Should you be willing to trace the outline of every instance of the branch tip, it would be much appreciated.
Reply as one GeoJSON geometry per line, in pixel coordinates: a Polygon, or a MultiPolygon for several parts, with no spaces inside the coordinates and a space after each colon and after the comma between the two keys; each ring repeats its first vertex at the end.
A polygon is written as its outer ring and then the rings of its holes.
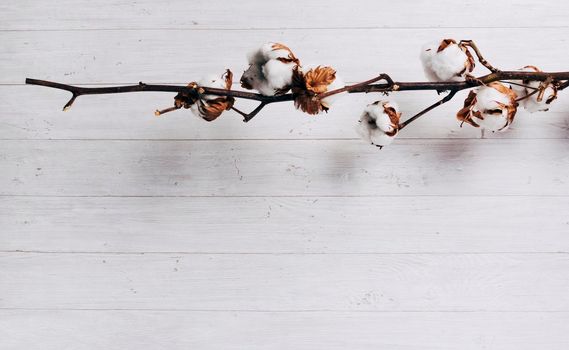
{"type": "Polygon", "coordinates": [[[77,94],[73,94],[73,95],[69,101],[65,104],[62,110],[65,112],[69,110],[74,102],[75,100],[78,96],[77,94]]]}
{"type": "Polygon", "coordinates": [[[162,115],[163,114],[174,111],[179,109],[181,108],[177,106],[173,106],[173,107],[166,108],[161,110],[156,109],[154,113],[155,116],[158,117],[162,115]]]}

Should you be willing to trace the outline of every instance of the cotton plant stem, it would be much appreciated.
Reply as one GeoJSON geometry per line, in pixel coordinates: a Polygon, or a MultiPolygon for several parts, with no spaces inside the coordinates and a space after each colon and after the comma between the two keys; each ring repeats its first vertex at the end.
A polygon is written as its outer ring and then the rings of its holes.
{"type": "MultiPolygon", "coordinates": [[[[501,80],[519,80],[544,81],[550,78],[554,81],[563,81],[558,89],[563,89],[569,85],[569,72],[533,72],[511,71],[499,71],[472,80],[460,82],[392,82],[376,84],[357,84],[323,94],[323,98],[340,92],[357,93],[382,92],[405,91],[433,90],[437,91],[462,90],[501,80]]],[[[120,93],[149,91],[158,92],[173,92],[177,93],[183,90],[187,86],[167,85],[159,85],[140,83],[136,85],[105,87],[81,87],[42,80],[27,78],[26,84],[35,85],[59,89],[71,92],[75,98],[84,95],[113,94],[120,93]]],[[[276,96],[266,96],[255,93],[243,91],[201,87],[205,94],[220,96],[228,96],[270,103],[290,101],[295,100],[292,93],[276,96]]],[[[383,79],[389,76],[383,75],[383,79]]]]}
{"type": "Polygon", "coordinates": [[[560,91],[568,87],[569,85],[569,80],[567,81],[566,81],[562,83],[560,83],[558,87],[558,91],[560,91]]]}
{"type": "Polygon", "coordinates": [[[518,83],[512,82],[510,81],[500,80],[501,83],[513,85],[517,86],[522,87],[533,90],[538,90],[540,89],[531,86],[518,83]]]}
{"type": "Polygon", "coordinates": [[[380,80],[386,80],[387,82],[386,86],[393,89],[394,83],[390,77],[386,74],[381,74],[376,77],[366,81],[334,90],[329,91],[318,95],[318,99],[323,99],[329,96],[345,92],[354,92],[358,89],[363,87],[368,86],[380,80]]]}
{"type": "MultiPolygon", "coordinates": [[[[395,82],[388,74],[381,74],[376,77],[358,84],[351,85],[315,96],[315,98],[320,99],[336,94],[345,92],[350,93],[367,93],[376,92],[387,93],[397,91],[435,91],[440,92],[451,91],[446,97],[400,124],[400,129],[405,127],[412,122],[429,111],[449,101],[459,91],[502,80],[514,80],[537,81],[555,84],[560,91],[569,86],[569,72],[536,72],[514,71],[501,71],[497,70],[489,74],[460,82],[395,82]],[[374,83],[384,79],[386,83],[374,83]]],[[[82,87],[42,80],[27,78],[25,84],[48,87],[72,92],[72,98],[64,105],[64,110],[69,109],[77,97],[84,95],[92,95],[150,91],[179,93],[190,87],[184,86],[146,84],[141,82],[136,85],[105,87],[82,87]]],[[[267,104],[294,100],[295,95],[291,93],[275,96],[267,96],[251,92],[204,87],[198,87],[201,94],[206,94],[218,96],[226,96],[262,102],[251,113],[247,114],[235,108],[231,108],[244,117],[245,122],[249,121],[261,111],[267,104]]],[[[178,108],[169,108],[155,113],[158,115],[171,111],[178,108]]]]}
{"type": "MultiPolygon", "coordinates": [[[[68,91],[72,93],[72,98],[65,106],[69,108],[77,97],[84,95],[91,95],[110,94],[134,92],[169,92],[178,93],[187,87],[186,86],[146,84],[141,82],[136,85],[105,87],[82,87],[58,83],[49,81],[27,78],[25,82],[29,85],[34,85],[48,87],[68,91]]],[[[293,100],[291,94],[278,96],[266,96],[259,94],[243,91],[209,88],[203,87],[204,93],[220,96],[231,96],[236,98],[240,98],[259,101],[268,103],[277,102],[289,101],[293,100]]]]}

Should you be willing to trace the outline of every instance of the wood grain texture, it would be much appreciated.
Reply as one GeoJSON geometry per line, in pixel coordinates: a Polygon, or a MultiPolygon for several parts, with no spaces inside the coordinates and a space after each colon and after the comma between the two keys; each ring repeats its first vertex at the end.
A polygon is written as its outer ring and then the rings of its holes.
{"type": "Polygon", "coordinates": [[[566,27],[568,10],[558,2],[537,2],[526,0],[511,2],[495,2],[488,0],[465,3],[448,0],[430,1],[427,7],[420,1],[408,1],[394,2],[386,0],[374,1],[361,0],[332,4],[324,0],[304,0],[301,5],[289,2],[277,2],[216,0],[212,1],[197,0],[188,5],[187,1],[172,0],[165,3],[148,0],[131,1],[117,0],[106,0],[94,2],[83,0],[36,1],[30,0],[5,0],[0,7],[0,29],[20,30],[103,29],[146,29],[150,28],[169,29],[205,29],[218,28],[222,29],[297,28],[309,29],[322,28],[359,28],[364,27],[381,28],[402,27],[406,28],[457,27],[488,27],[497,28],[520,27],[566,27]],[[514,10],[517,15],[508,15],[514,10]]]}
{"type": "MultiPolygon", "coordinates": [[[[309,32],[294,30],[243,30],[227,31],[149,30],[141,31],[119,30],[87,31],[0,31],[0,41],[5,49],[0,52],[0,84],[22,84],[27,77],[79,84],[137,83],[141,81],[187,84],[211,73],[222,73],[227,67],[239,76],[247,67],[246,54],[266,41],[281,41],[290,46],[304,65],[321,64],[333,66],[344,80],[351,82],[367,80],[381,73],[388,73],[396,80],[425,81],[419,57],[421,47],[427,42],[444,37],[454,37],[458,39],[474,39],[489,61],[500,69],[517,69],[532,63],[547,71],[565,70],[564,58],[569,55],[565,32],[557,28],[543,28],[537,33],[535,29],[504,28],[500,29],[474,28],[438,29],[314,29],[309,32]],[[524,45],[514,38],[524,38],[524,45]],[[219,44],[212,43],[213,37],[219,44]]],[[[488,72],[478,64],[474,74],[479,75],[488,72]]],[[[568,105],[566,100],[560,103],[568,105]]]]}
{"type": "MultiPolygon", "coordinates": [[[[358,137],[355,131],[357,121],[366,105],[385,97],[378,94],[360,94],[347,96],[337,102],[327,114],[310,116],[295,110],[291,102],[269,105],[260,115],[248,123],[242,123],[242,117],[232,111],[226,112],[214,122],[209,123],[197,118],[187,109],[156,118],[153,113],[156,108],[170,106],[173,102],[173,95],[161,93],[140,93],[106,96],[81,96],[67,113],[60,110],[69,97],[68,93],[50,89],[27,86],[0,86],[0,110],[6,111],[0,121],[0,139],[161,139],[194,140],[231,139],[353,139],[358,137]]],[[[486,134],[486,138],[569,138],[569,106],[562,97],[552,105],[551,111],[531,114],[520,109],[513,125],[506,133],[486,134]]],[[[399,139],[416,138],[480,138],[480,130],[465,124],[462,128],[455,116],[467,94],[463,91],[452,101],[418,120],[400,134],[399,139]]],[[[410,117],[439,98],[435,92],[406,92],[392,95],[402,107],[403,118],[410,117]]],[[[238,107],[248,111],[254,109],[255,104],[248,101],[238,101],[238,107]]]]}
{"type": "Polygon", "coordinates": [[[462,197],[450,196],[418,197],[323,197],[305,198],[283,197],[254,198],[200,197],[151,197],[147,198],[103,197],[11,197],[0,197],[0,220],[2,227],[0,246],[3,251],[19,251],[116,253],[159,252],[176,254],[197,253],[331,253],[350,254],[395,253],[399,254],[422,253],[434,253],[569,252],[569,218],[568,214],[559,215],[559,209],[569,207],[569,197],[462,197]]]}
{"type": "Polygon", "coordinates": [[[0,253],[0,280],[3,286],[2,308],[95,309],[242,310],[270,311],[361,310],[394,311],[569,311],[569,274],[569,253],[526,254],[379,254],[340,255],[336,254],[215,254],[64,254],[0,253]]]}
{"type": "Polygon", "coordinates": [[[380,150],[357,140],[279,141],[64,141],[0,141],[0,147],[0,195],[141,196],[298,196],[469,195],[569,195],[569,156],[567,139],[557,140],[400,140],[387,149],[380,150]]]}
{"type": "MultiPolygon", "coordinates": [[[[270,106],[248,125],[230,112],[211,125],[181,111],[156,119],[151,112],[172,104],[172,94],[156,93],[81,97],[68,114],[59,111],[70,95],[60,91],[22,85],[26,77],[97,86],[140,82],[182,84],[230,67],[238,77],[246,67],[245,53],[268,40],[288,43],[304,63],[332,64],[346,81],[356,82],[386,71],[398,80],[424,80],[418,56],[422,43],[442,37],[475,40],[493,65],[511,70],[531,63],[549,71],[566,70],[569,4],[558,1],[371,1],[334,2],[313,0],[296,3],[253,0],[241,1],[6,0],[0,3],[0,349],[171,349],[431,349],[564,350],[569,348],[569,101],[563,92],[549,113],[527,114],[519,111],[511,131],[481,139],[478,130],[459,126],[454,117],[464,95],[407,127],[392,146],[380,151],[356,139],[352,126],[366,104],[383,97],[377,94],[350,96],[339,101],[326,116],[307,117],[288,104],[270,106]]],[[[392,94],[408,117],[440,98],[434,93],[392,94]]]]}
{"type": "Polygon", "coordinates": [[[3,346],[9,350],[33,348],[40,342],[45,350],[73,349],[82,350],[101,348],[112,350],[137,349],[197,348],[202,349],[307,349],[321,348],[343,350],[347,348],[360,349],[455,349],[459,343],[461,349],[502,349],[532,350],[536,349],[563,350],[569,346],[567,331],[569,320],[569,313],[560,312],[552,313],[421,313],[317,312],[295,313],[256,312],[252,313],[234,312],[98,311],[54,311],[0,310],[0,334],[4,340],[3,346]],[[36,331],[27,332],[28,328],[36,331]]]}

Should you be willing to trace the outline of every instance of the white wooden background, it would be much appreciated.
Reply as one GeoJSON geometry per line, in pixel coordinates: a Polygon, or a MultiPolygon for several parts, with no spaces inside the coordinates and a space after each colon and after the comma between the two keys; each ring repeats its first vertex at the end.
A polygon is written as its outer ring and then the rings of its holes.
{"type": "MultiPolygon", "coordinates": [[[[511,69],[532,63],[546,70],[568,70],[569,3],[560,1],[315,1],[56,0],[2,0],[0,12],[0,349],[489,349],[569,349],[569,97],[564,93],[549,113],[529,115],[521,111],[511,132],[482,139],[473,128],[459,128],[454,116],[465,94],[410,126],[393,145],[380,151],[358,140],[352,127],[364,105],[380,96],[350,96],[337,103],[328,115],[310,117],[293,110],[292,105],[272,105],[247,125],[231,112],[211,125],[181,111],[155,119],[153,110],[172,104],[172,94],[156,93],[80,97],[68,114],[59,111],[70,95],[64,92],[22,85],[26,77],[89,85],[145,82],[182,84],[229,67],[239,76],[246,67],[245,52],[266,41],[283,41],[305,62],[332,64],[349,83],[387,72],[398,80],[424,80],[417,53],[422,43],[440,37],[475,39],[493,65],[511,69]]],[[[396,95],[407,117],[437,99],[436,93],[408,93],[396,95]]]]}

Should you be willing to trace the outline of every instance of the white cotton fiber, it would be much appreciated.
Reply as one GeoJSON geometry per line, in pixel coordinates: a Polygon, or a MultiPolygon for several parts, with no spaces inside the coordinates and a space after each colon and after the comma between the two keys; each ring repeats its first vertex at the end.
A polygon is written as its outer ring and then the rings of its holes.
{"type": "Polygon", "coordinates": [[[482,86],[477,90],[476,97],[476,103],[473,109],[474,111],[478,111],[482,114],[482,118],[478,118],[475,113],[472,116],[473,121],[478,124],[482,128],[493,132],[498,131],[506,131],[510,125],[507,106],[512,104],[511,98],[507,95],[498,91],[494,88],[489,86],[482,86]]]}
{"type": "MultiPolygon", "coordinates": [[[[203,78],[198,81],[198,85],[202,87],[216,88],[221,89],[225,89],[226,87],[226,82],[224,76],[214,75],[216,74],[211,74],[203,78]]],[[[211,100],[216,98],[220,96],[212,95],[202,95],[202,99],[207,100],[211,100]]]]}
{"type": "Polygon", "coordinates": [[[243,74],[241,78],[241,84],[244,88],[257,90],[262,94],[268,96],[286,92],[290,88],[292,81],[292,77],[294,68],[299,65],[299,62],[294,56],[292,52],[285,46],[281,44],[269,42],[264,44],[259,48],[249,53],[247,57],[250,66],[243,74]]]}
{"type": "Polygon", "coordinates": [[[392,101],[378,101],[367,106],[360,118],[356,127],[356,131],[364,141],[368,142],[381,148],[382,147],[391,144],[394,139],[397,135],[399,119],[399,109],[396,103],[392,101]],[[398,115],[396,120],[392,120],[386,110],[392,107],[398,115]]]}
{"type": "Polygon", "coordinates": [[[262,67],[262,73],[266,80],[268,85],[274,90],[276,90],[286,86],[290,86],[292,82],[292,72],[296,64],[294,63],[285,63],[278,60],[268,60],[262,67]]]}
{"type": "Polygon", "coordinates": [[[438,51],[443,41],[435,41],[427,44],[422,47],[420,58],[422,62],[424,71],[426,76],[429,81],[464,81],[466,76],[470,71],[468,68],[470,67],[469,58],[460,46],[456,43],[451,43],[440,51],[438,51]]]}
{"type": "MultiPolygon", "coordinates": [[[[557,91],[550,83],[545,89],[541,101],[538,101],[538,97],[539,93],[536,93],[520,101],[520,105],[526,109],[529,113],[548,111],[551,103],[556,99],[557,91]]],[[[518,81],[518,83],[528,86],[529,88],[521,86],[512,85],[512,87],[516,92],[520,98],[530,94],[541,86],[541,82],[537,81],[532,81],[526,82],[522,81],[518,81]]],[[[521,71],[534,72],[540,72],[541,70],[534,66],[527,66],[519,70],[521,71]]]]}

